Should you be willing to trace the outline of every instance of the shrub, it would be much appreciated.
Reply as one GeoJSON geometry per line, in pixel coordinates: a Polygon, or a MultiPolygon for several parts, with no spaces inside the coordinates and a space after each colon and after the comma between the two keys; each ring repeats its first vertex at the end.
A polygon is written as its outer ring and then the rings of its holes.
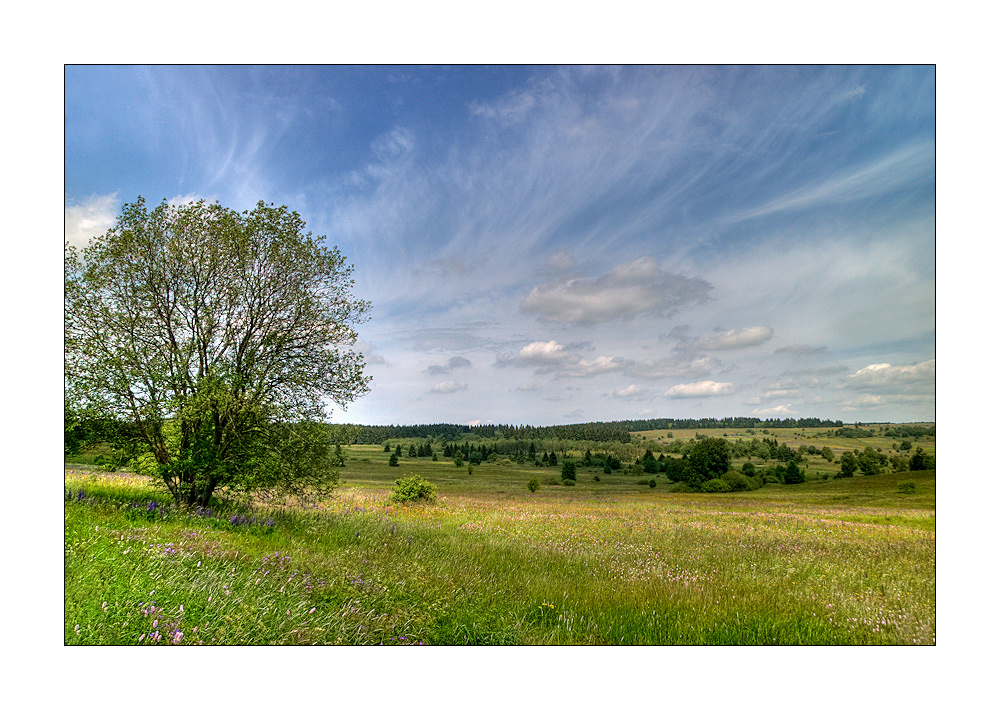
{"type": "Polygon", "coordinates": [[[546,479],[545,484],[548,485],[552,485],[556,486],[561,485],[560,480],[554,477],[551,477],[551,476],[546,479]]]}
{"type": "Polygon", "coordinates": [[[654,479],[650,479],[649,482],[649,487],[651,488],[655,488],[656,486],[656,480],[654,479]]]}
{"type": "Polygon", "coordinates": [[[597,475],[595,475],[594,477],[593,475],[593,480],[596,482],[600,482],[601,478],[597,475]]]}
{"type": "Polygon", "coordinates": [[[784,476],[784,483],[789,484],[799,484],[805,482],[805,476],[803,472],[794,461],[791,461],[786,468],[784,476]]]}
{"type": "Polygon", "coordinates": [[[574,463],[570,461],[564,460],[562,467],[561,476],[564,480],[576,480],[576,468],[574,463]]]}
{"type": "Polygon", "coordinates": [[[752,489],[751,479],[744,474],[733,471],[728,471],[719,478],[727,483],[732,491],[744,491],[752,489]]]}
{"type": "Polygon", "coordinates": [[[391,500],[395,502],[412,502],[422,500],[433,501],[436,497],[436,488],[431,484],[426,482],[419,476],[415,475],[404,479],[397,479],[395,482],[395,489],[391,496],[391,500]]]}
{"type": "Polygon", "coordinates": [[[906,481],[904,482],[900,482],[897,487],[897,492],[905,494],[910,494],[914,493],[916,489],[915,482],[911,481],[906,481]]]}
{"type": "Polygon", "coordinates": [[[575,486],[576,484],[576,479],[567,478],[562,480],[562,485],[567,486],[575,486]]]}
{"type": "Polygon", "coordinates": [[[395,453],[392,453],[389,458],[388,462],[389,466],[394,467],[399,466],[398,457],[395,453]]]}
{"type": "Polygon", "coordinates": [[[725,481],[720,478],[710,479],[701,483],[699,488],[701,492],[708,493],[730,492],[732,490],[728,482],[725,481]]]}
{"type": "Polygon", "coordinates": [[[537,478],[533,478],[528,481],[527,486],[528,490],[532,493],[535,493],[540,487],[540,483],[537,478]]]}

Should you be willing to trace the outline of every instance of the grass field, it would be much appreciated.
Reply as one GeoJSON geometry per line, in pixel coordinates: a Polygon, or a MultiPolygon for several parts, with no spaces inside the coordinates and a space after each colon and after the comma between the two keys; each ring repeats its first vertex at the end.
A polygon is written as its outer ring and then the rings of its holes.
{"type": "Polygon", "coordinates": [[[809,464],[814,476],[796,487],[770,484],[754,491],[724,494],[677,493],[663,475],[654,489],[637,481],[651,476],[603,475],[599,469],[579,468],[577,486],[558,486],[559,468],[493,464],[471,467],[404,457],[394,468],[380,446],[345,446],[347,465],[335,494],[322,500],[281,499],[193,514],[174,510],[148,480],[128,473],[109,474],[82,464],[67,464],[65,516],[65,643],[70,644],[628,644],[935,644],[935,479],[933,471],[823,480],[809,464]],[[439,498],[433,503],[394,505],[389,499],[395,479],[416,474],[435,484],[439,498]],[[525,486],[533,476],[543,483],[534,495],[525,486]],[[916,484],[913,493],[898,492],[906,480],[916,484]]]}

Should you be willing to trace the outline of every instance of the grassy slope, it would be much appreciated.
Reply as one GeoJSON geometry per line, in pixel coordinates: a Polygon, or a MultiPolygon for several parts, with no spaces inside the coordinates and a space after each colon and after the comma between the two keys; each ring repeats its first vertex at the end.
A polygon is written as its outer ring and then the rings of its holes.
{"type": "Polygon", "coordinates": [[[349,447],[343,485],[325,501],[282,501],[259,513],[273,519],[274,526],[233,526],[227,519],[148,516],[128,505],[156,496],[138,477],[67,472],[67,488],[85,495],[66,503],[66,643],[438,643],[815,644],[934,643],[934,473],[889,474],[870,478],[811,480],[802,486],[768,486],[753,492],[720,495],[674,494],[662,475],[656,488],[636,485],[637,477],[580,468],[576,487],[545,485],[560,469],[486,465],[473,468],[403,456],[400,467],[389,467],[381,447],[349,447]],[[395,478],[418,474],[436,484],[440,499],[433,505],[392,506],[388,499],[395,478]],[[916,482],[915,494],[899,494],[895,488],[902,479],[916,482]],[[544,482],[535,495],[525,487],[531,476],[544,482]]]}

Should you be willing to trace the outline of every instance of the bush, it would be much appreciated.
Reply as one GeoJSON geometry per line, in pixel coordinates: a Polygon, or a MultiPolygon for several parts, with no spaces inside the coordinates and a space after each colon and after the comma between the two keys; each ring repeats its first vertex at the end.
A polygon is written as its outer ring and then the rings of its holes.
{"type": "Polygon", "coordinates": [[[719,478],[727,483],[732,491],[745,491],[754,489],[750,478],[743,474],[735,471],[728,471],[719,478]]]}
{"type": "Polygon", "coordinates": [[[398,457],[395,453],[392,453],[389,458],[388,463],[390,467],[395,467],[399,466],[398,457]]]}
{"type": "Polygon", "coordinates": [[[567,478],[562,480],[562,485],[567,486],[575,486],[576,484],[576,479],[567,478]]]}
{"type": "Polygon", "coordinates": [[[803,472],[794,461],[791,461],[786,468],[784,478],[784,484],[800,484],[805,482],[805,476],[803,472]]]}
{"type": "Polygon", "coordinates": [[[395,482],[396,487],[391,496],[391,500],[395,502],[413,502],[421,500],[433,501],[436,497],[436,488],[431,484],[426,482],[419,476],[415,475],[404,479],[397,479],[395,482]]]}
{"type": "Polygon", "coordinates": [[[713,493],[730,492],[732,489],[728,482],[725,481],[720,478],[710,479],[700,484],[699,488],[701,492],[708,493],[713,493]]]}
{"type": "Polygon", "coordinates": [[[656,486],[656,480],[654,479],[650,479],[649,482],[649,487],[651,488],[655,488],[656,486]]]}
{"type": "Polygon", "coordinates": [[[916,489],[915,482],[911,481],[907,481],[903,482],[900,482],[897,487],[897,492],[904,494],[910,494],[914,493],[916,489]]]}
{"type": "Polygon", "coordinates": [[[593,480],[596,482],[600,482],[601,478],[597,475],[595,475],[594,477],[593,475],[593,480]]]}
{"type": "Polygon", "coordinates": [[[535,493],[540,487],[540,483],[537,478],[533,478],[528,481],[527,486],[528,490],[532,493],[535,493]]]}
{"type": "Polygon", "coordinates": [[[576,467],[574,463],[570,461],[564,460],[562,467],[561,476],[564,480],[576,480],[576,467]]]}

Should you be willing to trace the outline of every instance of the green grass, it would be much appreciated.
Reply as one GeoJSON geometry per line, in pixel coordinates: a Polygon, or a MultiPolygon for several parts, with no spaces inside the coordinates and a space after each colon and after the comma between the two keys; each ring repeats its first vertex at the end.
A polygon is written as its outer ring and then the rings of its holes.
{"type": "Polygon", "coordinates": [[[559,468],[488,465],[458,468],[451,462],[403,458],[391,469],[381,447],[347,446],[343,484],[325,500],[272,500],[242,512],[274,525],[232,525],[233,508],[203,518],[171,510],[143,478],[78,469],[66,472],[65,639],[68,644],[714,644],[931,644],[935,643],[935,581],[934,474],[923,472],[809,482],[795,486],[768,485],[756,491],[730,494],[679,494],[662,475],[656,488],[636,485],[637,477],[580,468],[575,488],[544,484],[559,477],[559,468]],[[395,479],[418,474],[437,487],[437,502],[397,506],[389,500],[395,479]],[[914,493],[898,493],[901,481],[915,481],[914,493]],[[533,495],[525,485],[533,476],[543,483],[533,495]],[[160,512],[148,513],[148,501],[157,498],[160,512]]]}

